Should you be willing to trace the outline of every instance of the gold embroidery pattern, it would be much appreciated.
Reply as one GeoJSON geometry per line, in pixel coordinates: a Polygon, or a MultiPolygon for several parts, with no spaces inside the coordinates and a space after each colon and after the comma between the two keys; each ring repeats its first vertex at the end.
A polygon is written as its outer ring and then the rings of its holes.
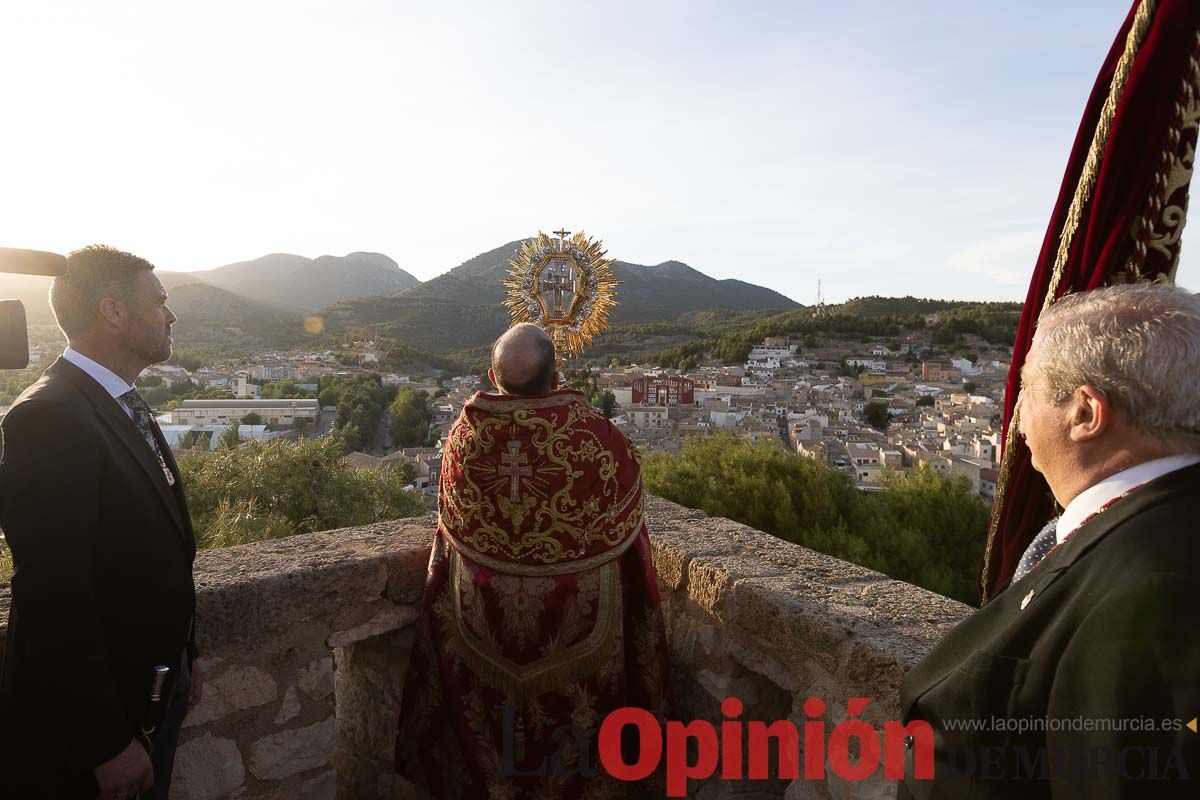
{"type": "MultiPolygon", "coordinates": [[[[525,664],[518,664],[500,653],[495,640],[479,636],[467,622],[468,612],[464,610],[463,596],[472,589],[472,582],[461,556],[456,553],[450,557],[449,574],[453,608],[451,624],[446,627],[456,644],[455,651],[481,681],[500,690],[518,702],[526,702],[540,695],[590,675],[609,659],[614,646],[621,616],[619,574],[616,564],[610,563],[600,567],[596,599],[596,619],[591,632],[579,642],[553,651],[548,655],[525,664]]],[[[521,627],[525,622],[514,617],[513,624],[521,627]]],[[[506,610],[505,626],[510,625],[506,610]]]]}
{"type": "Polygon", "coordinates": [[[544,611],[544,598],[556,588],[556,579],[544,577],[524,577],[500,574],[492,577],[492,584],[506,600],[501,606],[502,629],[505,636],[514,641],[519,648],[525,648],[527,640],[536,636],[540,626],[540,619],[544,611]]]}
{"type": "Polygon", "coordinates": [[[453,541],[453,546],[465,557],[487,568],[516,575],[531,576],[545,576],[560,575],[591,570],[619,558],[637,541],[637,533],[642,527],[643,516],[640,510],[637,515],[629,518],[628,523],[623,523],[622,528],[635,531],[614,548],[603,553],[580,560],[546,565],[524,565],[489,557],[472,549],[461,541],[453,541]]]}
{"type": "Polygon", "coordinates": [[[509,413],[516,411],[541,410],[571,404],[588,405],[583,395],[574,393],[554,396],[524,399],[499,399],[481,392],[467,401],[465,407],[475,408],[496,413],[509,413]]]}
{"type": "Polygon", "coordinates": [[[1136,221],[1133,232],[1135,245],[1120,282],[1133,282],[1144,280],[1144,276],[1165,273],[1172,281],[1178,268],[1182,233],[1186,220],[1188,189],[1193,173],[1197,134],[1200,130],[1200,32],[1197,32],[1185,75],[1182,79],[1162,157],[1162,164],[1156,175],[1146,212],[1136,221]],[[1148,266],[1147,261],[1152,258],[1163,263],[1148,266]]]}
{"type": "MultiPolygon", "coordinates": [[[[621,487],[617,457],[607,447],[595,424],[604,418],[575,392],[550,397],[496,402],[478,396],[469,402],[447,441],[447,463],[462,469],[443,469],[440,520],[444,530],[455,540],[456,547],[474,560],[509,564],[501,570],[510,573],[514,564],[547,566],[583,561],[624,544],[641,529],[642,486],[639,479],[632,486],[621,487]],[[586,476],[591,494],[577,498],[576,490],[586,476]],[[549,408],[561,410],[553,419],[532,412],[549,408]]],[[[577,564],[563,573],[583,568],[577,564]]]]}

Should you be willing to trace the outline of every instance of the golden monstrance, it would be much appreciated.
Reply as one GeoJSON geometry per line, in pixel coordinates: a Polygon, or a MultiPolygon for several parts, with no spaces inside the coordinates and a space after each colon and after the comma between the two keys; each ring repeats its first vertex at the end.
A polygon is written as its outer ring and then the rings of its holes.
{"type": "Polygon", "coordinates": [[[504,282],[506,289],[505,304],[512,314],[512,324],[533,323],[545,330],[555,344],[560,368],[566,358],[578,356],[594,337],[607,327],[609,313],[616,304],[616,289],[619,284],[611,269],[613,261],[607,257],[601,241],[589,239],[583,232],[560,231],[553,231],[557,239],[540,232],[537,237],[524,243],[517,256],[510,261],[510,270],[504,282]]]}

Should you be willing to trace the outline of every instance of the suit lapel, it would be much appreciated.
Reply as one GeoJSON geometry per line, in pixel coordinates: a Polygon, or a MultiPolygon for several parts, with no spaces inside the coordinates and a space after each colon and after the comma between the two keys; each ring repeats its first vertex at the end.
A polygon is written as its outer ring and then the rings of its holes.
{"type": "Polygon", "coordinates": [[[993,638],[997,632],[1017,623],[1039,602],[1050,587],[1103,539],[1132,517],[1183,492],[1195,491],[1200,478],[1200,464],[1168,474],[1150,482],[1082,526],[1064,543],[1049,554],[1021,581],[1010,585],[948,634],[904,680],[902,712],[907,719],[913,704],[923,695],[955,671],[961,664],[963,655],[993,638]]]}
{"type": "Polygon", "coordinates": [[[180,506],[165,479],[160,464],[137,428],[119,403],[106,392],[88,375],[70,362],[60,358],[48,370],[68,378],[90,401],[100,417],[113,431],[150,482],[174,522],[179,533],[186,538],[180,506]]]}

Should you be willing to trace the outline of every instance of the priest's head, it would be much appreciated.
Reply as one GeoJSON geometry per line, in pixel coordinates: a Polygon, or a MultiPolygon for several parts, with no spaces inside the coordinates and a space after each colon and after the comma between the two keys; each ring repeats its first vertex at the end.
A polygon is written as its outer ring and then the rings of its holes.
{"type": "Polygon", "coordinates": [[[547,334],[537,325],[526,323],[513,326],[495,342],[492,351],[492,365],[488,373],[490,380],[503,394],[520,395],[543,395],[555,390],[558,385],[558,377],[555,369],[556,355],[553,343],[547,334]]]}
{"type": "Polygon", "coordinates": [[[1033,466],[1043,474],[1056,499],[1064,507],[1081,492],[1109,476],[1140,463],[1176,454],[1200,453],[1200,333],[1200,299],[1183,289],[1161,284],[1133,284],[1108,287],[1071,295],[1056,302],[1042,317],[1022,370],[1022,389],[1019,401],[1019,426],[1031,453],[1033,466]]]}

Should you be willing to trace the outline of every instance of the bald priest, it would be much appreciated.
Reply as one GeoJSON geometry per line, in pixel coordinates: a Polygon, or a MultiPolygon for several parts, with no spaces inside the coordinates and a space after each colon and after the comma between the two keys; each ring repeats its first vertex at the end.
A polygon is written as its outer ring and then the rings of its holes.
{"type": "Polygon", "coordinates": [[[399,773],[440,798],[605,798],[627,796],[641,788],[617,783],[599,768],[597,748],[599,727],[607,713],[624,706],[644,707],[664,721],[667,713],[667,659],[663,621],[645,521],[638,452],[625,436],[575,390],[558,388],[553,343],[536,325],[518,325],[495,342],[490,377],[500,393],[477,393],[465,406],[446,442],[439,498],[440,514],[410,666],[401,701],[396,752],[399,773]]]}

